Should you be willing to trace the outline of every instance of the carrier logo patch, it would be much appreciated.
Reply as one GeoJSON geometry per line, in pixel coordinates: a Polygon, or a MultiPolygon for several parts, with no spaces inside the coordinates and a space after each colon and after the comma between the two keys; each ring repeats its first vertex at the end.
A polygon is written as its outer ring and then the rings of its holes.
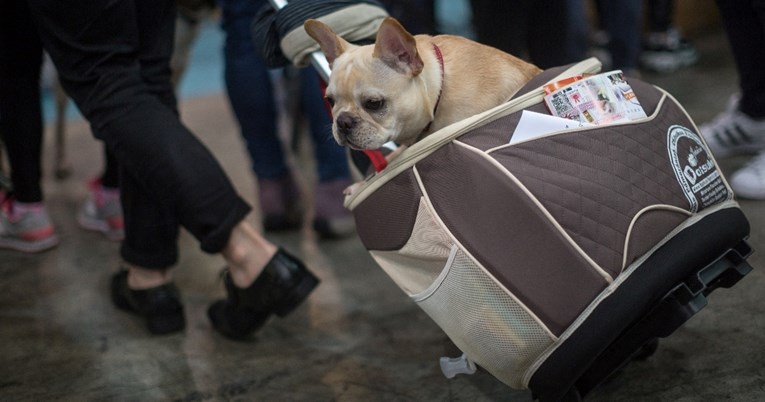
{"type": "Polygon", "coordinates": [[[730,198],[731,196],[713,159],[699,136],[687,128],[678,125],[674,125],[669,128],[667,136],[669,157],[677,179],[690,205],[690,211],[694,212],[730,198]]]}

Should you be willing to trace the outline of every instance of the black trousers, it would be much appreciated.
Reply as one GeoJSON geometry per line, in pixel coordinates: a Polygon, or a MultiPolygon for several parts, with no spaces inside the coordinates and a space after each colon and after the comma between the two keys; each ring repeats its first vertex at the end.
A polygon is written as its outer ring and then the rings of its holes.
{"type": "Polygon", "coordinates": [[[37,32],[33,29],[26,0],[4,0],[0,6],[0,136],[6,149],[11,169],[11,180],[13,184],[16,200],[23,202],[41,202],[43,197],[40,184],[41,177],[42,119],[41,100],[39,86],[42,58],[42,47],[37,32]]]}
{"type": "MultiPolygon", "coordinates": [[[[42,172],[41,165],[43,134],[43,115],[40,102],[40,77],[42,61],[42,45],[33,24],[26,0],[3,0],[0,4],[0,134],[9,160],[11,171],[11,178],[14,188],[13,195],[16,200],[22,202],[41,202],[44,197],[41,185],[42,172]]],[[[116,159],[107,151],[104,157],[105,167],[100,178],[101,184],[106,187],[117,188],[119,184],[116,159]]]]}
{"type": "Polygon", "coordinates": [[[741,96],[739,108],[742,112],[754,118],[761,119],[765,118],[765,0],[718,0],[717,2],[728,37],[739,74],[739,84],[741,91],[741,96]]]}
{"type": "Polygon", "coordinates": [[[237,193],[214,156],[180,121],[170,77],[169,59],[172,51],[175,15],[175,0],[27,0],[44,46],[56,66],[63,86],[89,121],[96,137],[103,141],[116,158],[120,167],[120,180],[126,236],[121,248],[121,255],[128,263],[148,268],[165,269],[176,263],[179,227],[183,227],[199,240],[202,250],[211,253],[220,252],[228,241],[232,228],[248,214],[251,208],[237,193]]]}
{"type": "Polygon", "coordinates": [[[580,1],[564,0],[527,0],[517,1],[495,0],[470,0],[473,19],[478,41],[525,59],[544,69],[580,61],[586,57],[587,45],[587,29],[585,11],[580,1]]]}

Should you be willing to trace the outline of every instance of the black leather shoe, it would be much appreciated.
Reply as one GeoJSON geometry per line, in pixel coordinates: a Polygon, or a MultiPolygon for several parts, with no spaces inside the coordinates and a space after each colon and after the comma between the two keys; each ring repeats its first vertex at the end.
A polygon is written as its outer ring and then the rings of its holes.
{"type": "Polygon", "coordinates": [[[224,281],[227,292],[227,299],[215,302],[208,308],[208,315],[215,329],[227,337],[234,339],[243,339],[249,336],[262,326],[272,313],[282,317],[287,315],[303,302],[314,288],[318,285],[319,281],[312,273],[308,271],[302,262],[280,248],[266,266],[263,271],[247,289],[240,289],[234,285],[227,271],[224,271],[224,281]]]}
{"type": "Polygon", "coordinates": [[[148,329],[152,334],[167,334],[182,330],[185,326],[185,317],[178,289],[174,284],[170,283],[147,289],[133,290],[128,287],[127,281],[128,271],[124,269],[112,276],[111,289],[111,295],[114,305],[120,309],[134,313],[143,317],[146,321],[148,329]]]}

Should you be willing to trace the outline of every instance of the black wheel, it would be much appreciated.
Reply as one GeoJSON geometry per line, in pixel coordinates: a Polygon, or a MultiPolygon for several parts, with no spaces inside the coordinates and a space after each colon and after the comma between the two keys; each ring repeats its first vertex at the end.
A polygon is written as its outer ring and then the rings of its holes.
{"type": "Polygon", "coordinates": [[[654,338],[647,343],[642,346],[633,356],[633,360],[640,361],[645,360],[654,354],[658,348],[659,342],[659,338],[654,338]]]}

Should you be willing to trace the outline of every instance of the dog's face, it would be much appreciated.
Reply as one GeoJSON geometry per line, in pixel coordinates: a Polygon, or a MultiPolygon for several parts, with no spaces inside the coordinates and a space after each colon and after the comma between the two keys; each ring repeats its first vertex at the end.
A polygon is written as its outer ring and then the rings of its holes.
{"type": "Polygon", "coordinates": [[[326,91],[326,97],[332,108],[333,120],[333,136],[338,143],[356,149],[377,149],[389,141],[406,143],[414,140],[433,118],[432,96],[428,94],[428,81],[422,77],[423,63],[417,51],[415,39],[409,34],[393,18],[388,18],[381,25],[374,45],[362,46],[352,45],[338,36],[326,25],[318,21],[310,20],[305,23],[305,29],[320,45],[330,64],[332,71],[326,91]]]}

